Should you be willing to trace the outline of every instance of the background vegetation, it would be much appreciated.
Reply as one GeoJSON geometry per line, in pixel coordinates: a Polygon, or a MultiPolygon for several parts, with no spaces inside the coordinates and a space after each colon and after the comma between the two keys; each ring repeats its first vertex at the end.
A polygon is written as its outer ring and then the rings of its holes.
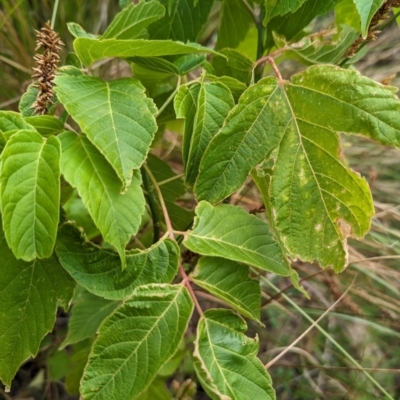
{"type": "MultiPolygon", "coordinates": [[[[320,324],[325,334],[315,328],[282,358],[269,368],[278,398],[283,400],[334,399],[377,399],[374,389],[359,369],[355,369],[347,357],[335,347],[330,339],[336,340],[355,359],[395,398],[400,398],[400,160],[400,152],[357,137],[350,137],[342,144],[350,166],[368,178],[374,196],[376,212],[371,231],[362,242],[351,241],[349,252],[351,265],[339,276],[309,264],[299,262],[296,266],[311,297],[307,299],[289,286],[290,282],[280,277],[272,281],[285,296],[280,295],[265,282],[262,287],[265,299],[262,318],[265,328],[250,323],[250,329],[259,335],[261,344],[260,357],[266,364],[310,326],[304,314],[317,318],[352,284],[347,296],[320,324]]],[[[0,0],[0,109],[16,110],[20,97],[30,82],[31,69],[34,65],[35,31],[51,18],[53,0],[0,0]]],[[[74,372],[79,375],[79,357],[84,357],[86,343],[56,351],[65,337],[69,314],[59,313],[55,331],[44,340],[39,356],[25,364],[18,373],[11,393],[7,394],[0,387],[0,399],[77,399],[74,372]]],[[[368,47],[368,51],[354,66],[370,78],[400,87],[400,31],[394,21],[368,47]]],[[[60,2],[55,26],[67,48],[71,49],[72,38],[66,28],[66,22],[73,21],[79,23],[89,32],[100,33],[120,8],[116,0],[69,0],[60,2]]],[[[192,367],[183,354],[169,378],[169,388],[177,399],[207,399],[200,389],[196,395],[192,367]]],[[[181,134],[179,125],[167,130],[153,152],[169,163],[177,173],[182,172],[181,153],[181,134]]],[[[127,75],[131,71],[123,62],[114,61],[98,64],[95,73],[107,79],[127,75]]],[[[252,211],[262,204],[254,188],[249,185],[230,201],[252,211]]],[[[219,7],[218,2],[202,35],[203,45],[215,41],[219,7]]],[[[285,77],[304,67],[294,61],[287,62],[279,66],[285,77]]],[[[328,27],[335,16],[329,15],[320,20],[315,28],[328,27]]],[[[203,297],[204,308],[208,308],[215,299],[203,297]]],[[[191,198],[180,200],[190,207],[191,198]]]]}

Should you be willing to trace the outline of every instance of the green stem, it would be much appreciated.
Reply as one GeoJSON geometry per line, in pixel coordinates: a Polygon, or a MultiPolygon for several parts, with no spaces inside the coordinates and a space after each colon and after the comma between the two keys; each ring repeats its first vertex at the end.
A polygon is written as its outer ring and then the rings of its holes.
{"type": "Polygon", "coordinates": [[[141,173],[145,196],[149,206],[153,222],[153,243],[159,242],[160,234],[160,218],[158,205],[154,195],[154,192],[146,170],[143,167],[140,169],[141,173]]]}
{"type": "Polygon", "coordinates": [[[181,82],[181,76],[179,76],[176,88],[171,94],[165,102],[160,108],[155,116],[156,116],[156,118],[161,115],[168,105],[174,98],[179,89],[181,82]]]}
{"type": "MultiPolygon", "coordinates": [[[[387,399],[394,400],[392,396],[364,369],[333,337],[320,326],[321,325],[316,324],[315,327],[353,364],[362,371],[369,381],[385,395],[387,399]]],[[[286,295],[283,293],[280,295],[292,306],[305,318],[311,323],[315,325],[315,320],[312,318],[305,312],[294,302],[286,295]]],[[[273,289],[278,293],[281,291],[275,285],[262,275],[259,275],[260,279],[273,289]]],[[[258,273],[258,270],[251,268],[256,273],[258,273]]]]}
{"type": "Polygon", "coordinates": [[[55,0],[55,2],[52,15],[51,24],[51,29],[54,30],[55,21],[58,9],[59,4],[59,0],[55,0]]]}

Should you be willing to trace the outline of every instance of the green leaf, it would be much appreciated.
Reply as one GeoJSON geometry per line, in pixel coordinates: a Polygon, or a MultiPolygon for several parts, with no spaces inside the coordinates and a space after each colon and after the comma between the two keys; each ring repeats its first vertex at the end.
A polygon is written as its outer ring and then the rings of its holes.
{"type": "Polygon", "coordinates": [[[393,93],[396,89],[380,85],[356,72],[331,66],[314,66],[281,85],[273,78],[267,78],[246,91],[237,107],[228,117],[227,122],[211,143],[203,158],[197,185],[198,198],[206,198],[216,202],[240,187],[244,182],[248,172],[269,155],[275,160],[270,193],[266,195],[271,197],[273,221],[282,242],[293,258],[299,258],[305,261],[318,261],[322,267],[331,266],[339,272],[347,265],[346,236],[362,237],[368,230],[374,210],[367,182],[339,162],[339,138],[336,133],[362,134],[385,144],[400,146],[400,102],[393,93]],[[230,123],[243,109],[241,103],[250,104],[253,124],[249,130],[247,122],[232,129],[231,137],[221,143],[222,135],[229,131],[230,123]],[[213,180],[208,187],[204,180],[208,172],[213,180]],[[215,168],[216,159],[221,165],[215,168]]]}
{"type": "Polygon", "coordinates": [[[223,0],[220,13],[221,17],[220,25],[215,49],[231,48],[233,49],[237,48],[241,41],[245,39],[246,35],[250,28],[254,23],[253,17],[244,4],[242,0],[223,0]]]}
{"type": "Polygon", "coordinates": [[[179,230],[186,230],[192,222],[194,217],[194,212],[180,206],[175,203],[175,201],[186,193],[186,189],[183,183],[182,179],[178,179],[176,174],[172,170],[169,164],[151,154],[150,154],[146,162],[154,177],[157,182],[160,183],[160,189],[167,207],[168,213],[172,221],[173,228],[179,230]]]}
{"type": "Polygon", "coordinates": [[[135,172],[131,185],[125,193],[121,193],[121,185],[114,171],[101,154],[86,137],[70,132],[64,132],[59,136],[62,146],[61,169],[65,178],[78,192],[95,223],[102,233],[104,239],[115,247],[120,255],[123,267],[125,258],[125,247],[132,235],[136,234],[140,226],[141,218],[145,210],[145,202],[143,193],[140,186],[141,182],[139,174],[135,172]]]}
{"type": "Polygon", "coordinates": [[[267,29],[268,29],[268,33],[266,46],[272,48],[273,44],[272,32],[275,32],[285,37],[289,42],[293,39],[306,27],[307,27],[314,18],[320,15],[324,15],[334,9],[336,5],[343,0],[326,0],[322,1],[312,0],[308,0],[298,9],[294,13],[290,13],[283,16],[278,16],[269,21],[267,29]]]}
{"type": "Polygon", "coordinates": [[[37,354],[43,337],[52,330],[56,319],[57,305],[59,304],[66,310],[73,294],[74,282],[63,269],[54,256],[48,259],[28,262],[16,260],[7,245],[3,234],[0,229],[1,276],[0,281],[0,360],[0,378],[4,384],[10,386],[13,378],[22,363],[30,357],[37,354]]]}
{"type": "Polygon", "coordinates": [[[258,338],[252,339],[244,335],[247,327],[245,322],[231,311],[219,309],[221,310],[208,310],[200,320],[198,324],[194,355],[196,372],[207,394],[213,399],[252,399],[275,400],[275,394],[270,376],[257,356],[259,348],[258,338]]]}
{"type": "Polygon", "coordinates": [[[171,394],[167,388],[164,380],[162,379],[156,378],[151,384],[147,390],[138,397],[135,399],[140,400],[173,400],[173,398],[171,394]]]}
{"type": "Polygon", "coordinates": [[[90,33],[87,33],[80,25],[74,22],[68,22],[67,25],[68,30],[74,38],[95,38],[98,36],[90,33]]]}
{"type": "Polygon", "coordinates": [[[111,399],[128,400],[134,399],[146,390],[153,380],[157,372],[164,363],[173,356],[184,334],[193,309],[193,303],[187,290],[183,285],[174,286],[165,284],[142,286],[137,288],[132,296],[107,319],[103,323],[89,359],[81,384],[81,395],[87,400],[107,400],[111,399]]]}
{"type": "Polygon", "coordinates": [[[199,286],[207,290],[224,301],[236,310],[251,319],[260,321],[260,310],[261,292],[259,282],[249,277],[250,270],[248,266],[232,261],[214,257],[201,257],[192,276],[192,280],[199,286]]]}
{"type": "Polygon", "coordinates": [[[32,125],[40,134],[46,137],[53,135],[56,135],[60,133],[65,130],[64,127],[64,123],[60,119],[53,116],[47,115],[38,115],[36,116],[26,117],[25,120],[28,124],[32,125]]]}
{"type": "Polygon", "coordinates": [[[263,22],[265,26],[273,17],[278,16],[282,16],[289,13],[293,13],[303,5],[307,0],[265,0],[265,17],[263,22]]]}
{"type": "Polygon", "coordinates": [[[141,67],[155,72],[179,76],[180,74],[179,69],[171,62],[160,57],[132,57],[128,59],[141,67]]]}
{"type": "Polygon", "coordinates": [[[224,49],[219,52],[226,57],[218,56],[214,56],[212,60],[212,65],[217,76],[229,76],[234,78],[240,81],[245,83],[246,85],[250,83],[251,76],[251,72],[253,67],[253,62],[246,56],[235,50],[231,49],[224,49]]]}
{"type": "Polygon", "coordinates": [[[108,57],[117,57],[126,59],[134,56],[145,57],[157,57],[170,55],[174,55],[206,53],[210,53],[219,54],[208,48],[195,43],[185,43],[177,41],[165,40],[152,40],[136,39],[130,40],[108,39],[103,40],[84,38],[79,38],[74,41],[74,49],[81,60],[85,65],[89,66],[94,62],[100,59],[108,57]]]}
{"type": "Polygon", "coordinates": [[[353,0],[342,0],[335,8],[335,22],[337,26],[346,25],[351,27],[358,32],[361,33],[361,21],[356,7],[353,0]]]}
{"type": "Polygon", "coordinates": [[[9,139],[1,156],[2,167],[1,172],[1,210],[3,218],[3,226],[7,242],[16,257],[29,261],[35,258],[46,258],[52,255],[55,242],[59,217],[60,187],[60,156],[61,148],[59,140],[55,137],[44,139],[38,132],[29,130],[20,130],[9,139]]]}
{"type": "Polygon", "coordinates": [[[234,100],[228,88],[219,83],[203,83],[191,85],[190,87],[182,86],[175,99],[175,109],[178,118],[185,118],[185,132],[183,142],[183,147],[185,163],[186,181],[188,185],[193,186],[197,177],[200,162],[205,150],[213,137],[219,130],[222,126],[227,115],[234,106],[234,100]]]}
{"type": "Polygon", "coordinates": [[[240,97],[247,88],[246,84],[236,79],[229,76],[216,76],[212,74],[207,74],[206,79],[212,82],[218,82],[226,86],[230,91],[234,98],[236,103],[238,101],[240,97]]]}
{"type": "Polygon", "coordinates": [[[86,208],[82,200],[75,189],[72,188],[68,185],[72,190],[73,192],[63,206],[67,216],[67,220],[76,222],[77,226],[82,228],[87,238],[90,240],[97,237],[101,235],[101,233],[95,224],[90,214],[86,208]]]}
{"type": "Polygon", "coordinates": [[[179,249],[176,243],[168,239],[163,239],[145,251],[133,250],[126,253],[126,269],[122,272],[118,255],[110,249],[102,249],[92,243],[85,241],[78,230],[69,224],[64,224],[57,243],[56,251],[62,265],[80,285],[93,294],[112,300],[120,300],[129,297],[137,286],[152,283],[170,283],[177,273],[179,256],[179,249]]]}
{"type": "Polygon", "coordinates": [[[83,341],[74,345],[71,350],[72,354],[70,360],[71,366],[67,375],[66,374],[65,383],[68,393],[73,394],[79,394],[79,386],[81,378],[91,350],[93,339],[87,339],[83,341]]]}
{"type": "Polygon", "coordinates": [[[206,200],[212,203],[216,203],[231,194],[243,184],[252,168],[259,164],[279,142],[281,138],[281,131],[287,122],[285,114],[285,101],[280,90],[274,78],[267,78],[247,89],[240,98],[238,104],[228,115],[222,128],[213,139],[206,150],[200,164],[198,177],[194,189],[196,195],[199,200],[206,200]]]}
{"type": "Polygon", "coordinates": [[[175,58],[174,63],[174,64],[178,69],[181,76],[185,75],[189,72],[202,65],[206,60],[206,55],[204,54],[187,54],[189,55],[185,55],[175,58]]]}
{"type": "Polygon", "coordinates": [[[343,26],[340,34],[336,35],[335,30],[328,36],[320,37],[312,36],[304,38],[301,42],[291,46],[287,44],[284,38],[275,36],[275,41],[279,47],[287,46],[289,50],[286,51],[285,54],[295,57],[303,62],[307,64],[336,64],[342,60],[349,48],[359,36],[359,33],[349,26],[343,26]]]}
{"type": "Polygon", "coordinates": [[[353,0],[361,19],[361,30],[363,38],[366,38],[367,36],[370,23],[373,17],[379,9],[385,2],[385,0],[353,0]]]}
{"type": "Polygon", "coordinates": [[[151,39],[170,39],[183,42],[196,41],[203,27],[208,20],[209,14],[214,3],[214,0],[202,0],[196,4],[193,0],[158,0],[164,6],[167,11],[163,18],[154,23],[149,27],[148,31],[151,39]]]}
{"type": "Polygon", "coordinates": [[[5,132],[13,130],[34,130],[35,128],[29,123],[18,113],[11,111],[0,111],[0,132],[5,132]]]}
{"type": "Polygon", "coordinates": [[[60,75],[56,77],[56,93],[68,112],[78,123],[83,131],[91,141],[106,158],[115,170],[126,188],[130,186],[132,177],[133,169],[137,169],[141,166],[145,159],[157,128],[154,115],[157,111],[152,100],[145,96],[144,87],[135,79],[129,78],[106,82],[97,77],[60,75]]]}
{"type": "Polygon", "coordinates": [[[49,357],[47,361],[48,369],[48,379],[54,381],[58,381],[62,379],[62,378],[66,376],[71,367],[70,363],[70,359],[67,354],[63,351],[56,351],[49,357]]]}
{"type": "Polygon", "coordinates": [[[136,37],[149,25],[155,21],[163,17],[165,13],[165,8],[157,1],[152,1],[148,2],[141,2],[137,5],[131,4],[125,8],[118,14],[115,17],[102,36],[101,39],[109,39],[113,38],[118,39],[132,39],[136,37]]]}
{"type": "MultiPolygon", "coordinates": [[[[32,82],[28,87],[26,91],[22,96],[18,107],[22,117],[29,117],[35,115],[35,110],[32,106],[36,100],[39,90],[36,86],[37,84],[36,82],[32,82]]],[[[56,108],[58,104],[58,101],[55,95],[51,100],[52,102],[48,107],[48,114],[54,114],[56,108]]]]}
{"type": "Polygon", "coordinates": [[[95,335],[104,319],[110,315],[121,303],[117,301],[111,301],[94,295],[77,286],[77,288],[73,302],[72,313],[68,325],[68,333],[60,348],[64,348],[69,345],[74,344],[91,337],[95,335]]]}
{"type": "Polygon", "coordinates": [[[256,216],[248,214],[238,206],[222,205],[214,207],[203,200],[196,208],[196,217],[192,231],[187,231],[184,243],[186,247],[193,251],[203,255],[219,257],[248,264],[287,277],[290,273],[290,267],[279,246],[274,239],[267,224],[256,216]]]}

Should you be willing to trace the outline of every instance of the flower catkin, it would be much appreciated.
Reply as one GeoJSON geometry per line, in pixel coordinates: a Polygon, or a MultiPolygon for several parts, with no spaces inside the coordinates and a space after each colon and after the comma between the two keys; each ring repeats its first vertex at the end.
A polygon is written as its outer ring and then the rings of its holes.
{"type": "Polygon", "coordinates": [[[36,80],[35,85],[39,90],[36,100],[31,107],[34,109],[35,114],[43,115],[47,113],[49,105],[53,103],[52,99],[54,95],[53,82],[58,64],[60,60],[59,51],[64,44],[59,38],[57,33],[51,29],[49,21],[40,31],[36,31],[37,39],[37,45],[35,51],[44,50],[41,54],[37,53],[34,57],[38,67],[32,69],[36,72],[31,76],[36,80]]]}

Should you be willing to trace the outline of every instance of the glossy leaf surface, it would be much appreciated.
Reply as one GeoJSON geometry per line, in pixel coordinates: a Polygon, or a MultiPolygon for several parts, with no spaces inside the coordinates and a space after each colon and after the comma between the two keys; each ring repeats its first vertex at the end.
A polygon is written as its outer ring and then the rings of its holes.
{"type": "Polygon", "coordinates": [[[294,13],[299,7],[303,5],[307,0],[265,0],[265,6],[266,14],[264,20],[264,25],[266,25],[273,17],[278,16],[282,16],[289,13],[294,13]]]}
{"type": "Polygon", "coordinates": [[[145,159],[157,128],[154,115],[157,111],[152,101],[145,96],[145,90],[138,80],[130,78],[115,80],[111,82],[106,82],[98,78],[89,76],[72,76],[64,74],[57,77],[55,81],[57,85],[56,89],[59,98],[69,113],[78,123],[83,131],[97,148],[107,159],[117,173],[125,188],[130,186],[133,170],[139,168],[145,159]]]}
{"type": "Polygon", "coordinates": [[[101,154],[86,137],[70,132],[64,132],[59,137],[62,145],[61,169],[65,178],[72,186],[76,188],[83,202],[97,226],[103,235],[104,239],[115,247],[120,255],[124,266],[125,252],[125,246],[138,229],[145,209],[144,195],[140,186],[141,182],[139,174],[135,173],[131,185],[125,193],[121,193],[122,186],[115,172],[101,154]]]}
{"type": "Polygon", "coordinates": [[[196,208],[196,217],[192,231],[188,231],[184,244],[191,250],[203,255],[220,257],[252,265],[261,269],[273,272],[285,276],[290,275],[290,268],[271,232],[267,224],[255,216],[248,214],[239,207],[228,205],[221,205],[214,207],[203,200],[196,208]]]}
{"type": "Polygon", "coordinates": [[[215,257],[201,257],[192,276],[193,281],[199,286],[207,290],[224,301],[236,310],[245,316],[252,319],[259,320],[260,316],[260,306],[261,292],[259,282],[249,277],[249,268],[245,265],[232,261],[215,257]]]}
{"type": "Polygon", "coordinates": [[[122,271],[118,255],[110,249],[102,249],[88,242],[84,242],[80,234],[73,225],[65,224],[62,229],[56,251],[62,265],[79,284],[95,295],[114,300],[124,299],[131,295],[136,287],[149,283],[170,283],[178,271],[179,249],[175,243],[169,239],[163,239],[148,249],[143,251],[133,250],[126,253],[126,268],[122,271]]]}
{"type": "Polygon", "coordinates": [[[174,354],[183,336],[193,309],[192,301],[185,287],[181,286],[161,285],[150,285],[137,288],[132,296],[120,307],[102,324],[87,365],[81,383],[81,393],[85,400],[107,400],[115,398],[122,400],[131,400],[144,392],[151,383],[160,367],[174,354]]]}
{"type": "Polygon", "coordinates": [[[60,185],[60,156],[61,148],[59,140],[55,137],[44,139],[38,132],[29,130],[20,130],[9,139],[4,150],[1,155],[2,166],[1,171],[1,209],[6,240],[16,257],[29,261],[37,258],[46,258],[52,255],[55,242],[59,217],[60,185]]]}
{"type": "Polygon", "coordinates": [[[69,302],[72,297],[75,283],[63,269],[54,256],[43,260],[35,260],[28,262],[17,260],[8,247],[2,231],[0,229],[0,251],[1,257],[0,298],[1,309],[0,314],[0,357],[2,361],[0,365],[0,378],[4,384],[11,385],[11,381],[22,363],[30,357],[37,354],[41,341],[48,332],[52,331],[56,318],[57,306],[61,305],[67,311],[69,302]]]}
{"type": "Polygon", "coordinates": [[[257,357],[259,346],[258,339],[251,339],[243,334],[247,329],[246,323],[238,316],[231,311],[219,309],[221,310],[208,310],[200,320],[198,326],[194,352],[196,372],[206,392],[214,399],[241,399],[245,400],[256,399],[275,400],[275,394],[270,377],[262,363],[257,357]]]}

